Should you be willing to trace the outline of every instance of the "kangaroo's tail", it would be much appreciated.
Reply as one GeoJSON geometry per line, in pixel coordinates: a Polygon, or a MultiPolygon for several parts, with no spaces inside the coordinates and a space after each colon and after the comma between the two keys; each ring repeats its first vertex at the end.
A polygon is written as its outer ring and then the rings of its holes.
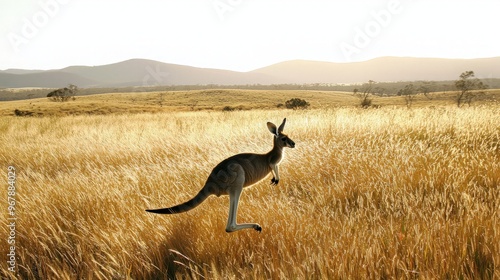
{"type": "Polygon", "coordinates": [[[186,212],[196,207],[209,197],[211,194],[207,189],[205,186],[198,194],[188,201],[186,202],[172,207],[159,209],[151,209],[145,210],[148,212],[160,214],[174,214],[186,212]]]}

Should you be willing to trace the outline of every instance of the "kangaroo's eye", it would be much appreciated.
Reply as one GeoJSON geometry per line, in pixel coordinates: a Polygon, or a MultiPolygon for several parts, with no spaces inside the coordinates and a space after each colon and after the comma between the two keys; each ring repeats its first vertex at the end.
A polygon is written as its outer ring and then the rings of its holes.
{"type": "Polygon", "coordinates": [[[285,141],[284,142],[288,139],[286,137],[281,139],[283,140],[281,141],[285,141]]]}

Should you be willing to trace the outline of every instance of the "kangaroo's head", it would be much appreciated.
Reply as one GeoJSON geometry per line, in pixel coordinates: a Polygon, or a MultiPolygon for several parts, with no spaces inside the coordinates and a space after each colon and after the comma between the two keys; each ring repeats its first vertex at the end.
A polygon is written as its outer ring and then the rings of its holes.
{"type": "Polygon", "coordinates": [[[293,148],[295,147],[295,142],[289,138],[286,134],[283,133],[284,128],[286,121],[286,117],[278,128],[272,123],[267,121],[267,125],[269,130],[274,136],[274,145],[280,148],[286,147],[293,148]]]}

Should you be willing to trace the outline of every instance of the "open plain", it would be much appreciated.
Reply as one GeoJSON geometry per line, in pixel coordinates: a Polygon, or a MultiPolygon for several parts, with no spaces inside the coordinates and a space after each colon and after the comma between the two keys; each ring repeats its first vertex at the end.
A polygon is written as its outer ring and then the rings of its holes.
{"type": "MultiPolygon", "coordinates": [[[[212,108],[201,108],[204,99],[180,101],[177,107],[169,109],[167,99],[142,100],[140,94],[130,101],[108,101],[115,105],[103,106],[111,95],[89,96],[63,105],[43,100],[5,102],[0,105],[0,166],[6,177],[9,165],[16,169],[16,272],[21,279],[481,279],[500,279],[500,108],[497,103],[458,108],[448,101],[431,106],[422,103],[409,110],[402,104],[374,109],[355,108],[356,100],[351,96],[343,107],[335,107],[314,94],[296,93],[311,102],[311,110],[276,109],[277,101],[254,97],[229,104],[238,110],[225,110],[212,99],[212,108]],[[296,148],[287,150],[280,168],[281,181],[278,186],[269,186],[271,177],[244,191],[240,203],[238,222],[258,222],[263,227],[262,234],[249,229],[227,235],[224,230],[228,212],[229,198],[213,196],[191,212],[175,215],[146,214],[145,209],[171,206],[187,200],[197,193],[215,164],[232,155],[243,152],[266,152],[272,148],[272,137],[266,127],[266,121],[279,122],[287,116],[286,133],[296,142],[296,148]],[[12,117],[13,108],[43,112],[35,117],[12,117]],[[56,105],[81,108],[76,114],[55,110],[56,105]],[[260,102],[268,102],[270,107],[254,108],[260,102]],[[128,105],[138,109],[127,113],[128,105]]],[[[2,260],[1,278],[15,278],[2,260]]],[[[6,239],[9,234],[7,226],[2,226],[0,233],[6,239]]],[[[9,253],[7,246],[1,246],[3,257],[9,253]]],[[[390,99],[379,99],[379,104],[391,104],[390,99]]],[[[5,198],[0,205],[3,210],[8,206],[5,198]]]]}

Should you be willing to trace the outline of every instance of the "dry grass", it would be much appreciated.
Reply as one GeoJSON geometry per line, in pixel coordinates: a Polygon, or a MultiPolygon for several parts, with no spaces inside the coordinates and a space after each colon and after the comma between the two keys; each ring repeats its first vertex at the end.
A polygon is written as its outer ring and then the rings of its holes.
{"type": "MultiPolygon", "coordinates": [[[[312,109],[330,109],[340,107],[352,107],[360,105],[360,100],[351,93],[347,92],[292,90],[247,90],[225,89],[210,89],[206,90],[130,93],[112,93],[96,95],[78,96],[75,101],[70,101],[62,103],[50,101],[46,98],[4,102],[0,102],[0,116],[13,116],[15,109],[30,113],[34,116],[98,115],[119,114],[160,113],[186,111],[198,111],[203,110],[222,111],[225,107],[236,110],[276,109],[278,104],[283,104],[288,100],[294,98],[304,99],[310,103],[312,109]]],[[[456,93],[452,92],[445,93],[431,93],[427,98],[423,95],[416,95],[413,107],[446,106],[453,106],[456,93]]],[[[387,106],[406,107],[404,98],[400,96],[384,97],[373,96],[373,105],[387,107],[387,106]]],[[[500,100],[500,89],[487,91],[474,102],[474,106],[491,105],[497,105],[500,100]]]]}
{"type": "MultiPolygon", "coordinates": [[[[18,270],[20,278],[29,279],[317,279],[457,279],[500,279],[500,126],[500,107],[453,108],[448,107],[433,109],[348,109],[293,111],[184,112],[154,114],[28,118],[0,117],[0,165],[5,174],[9,164],[17,168],[18,229],[17,236],[18,270]],[[269,187],[267,179],[242,193],[238,222],[259,222],[263,228],[262,234],[249,230],[228,234],[224,232],[228,208],[228,197],[212,197],[191,212],[170,216],[149,214],[143,210],[152,207],[165,207],[187,200],[199,190],[211,169],[222,159],[238,152],[265,152],[271,147],[272,139],[265,125],[266,120],[278,122],[286,115],[288,121],[286,131],[297,144],[296,149],[288,150],[280,171],[282,179],[277,187],[269,187]]],[[[0,275],[5,279],[8,274],[4,261],[0,275]]],[[[8,233],[5,225],[0,234],[6,237],[8,233]]],[[[7,203],[4,198],[0,209],[7,209],[7,203]]],[[[2,246],[1,255],[6,256],[6,246],[2,246]]]]}
{"type": "Polygon", "coordinates": [[[351,93],[318,91],[280,90],[269,91],[265,90],[240,90],[218,89],[209,89],[207,90],[130,93],[112,93],[96,95],[78,96],[75,101],[70,101],[62,103],[50,101],[46,98],[16,101],[0,102],[0,116],[13,116],[15,109],[32,112],[34,116],[96,115],[119,114],[156,113],[178,111],[190,111],[211,110],[220,111],[227,107],[236,110],[269,109],[277,108],[277,104],[284,104],[286,100],[293,98],[304,98],[315,108],[322,108],[336,106],[353,106],[359,102],[351,93]]]}

